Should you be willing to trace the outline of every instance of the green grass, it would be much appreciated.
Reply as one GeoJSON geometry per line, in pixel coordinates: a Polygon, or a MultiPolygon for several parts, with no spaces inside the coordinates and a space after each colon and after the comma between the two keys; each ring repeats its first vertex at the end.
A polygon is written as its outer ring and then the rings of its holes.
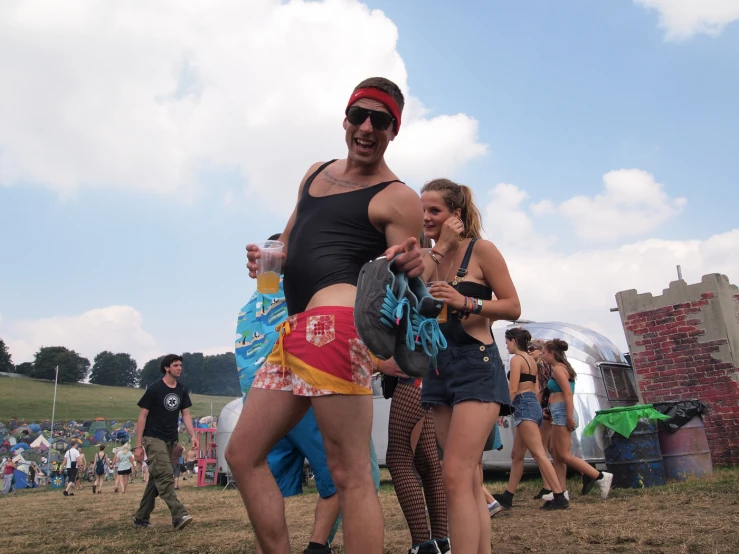
{"type": "MultiPolygon", "coordinates": [[[[58,385],[55,416],[55,422],[91,420],[97,417],[119,421],[136,420],[139,410],[137,403],[143,394],[142,389],[84,384],[58,385]]],[[[39,422],[51,418],[54,389],[54,382],[0,376],[0,421],[6,422],[13,418],[29,422],[39,422]]],[[[231,397],[191,394],[193,405],[189,410],[194,417],[210,416],[212,403],[213,415],[218,416],[222,408],[231,401],[231,397]]]]}

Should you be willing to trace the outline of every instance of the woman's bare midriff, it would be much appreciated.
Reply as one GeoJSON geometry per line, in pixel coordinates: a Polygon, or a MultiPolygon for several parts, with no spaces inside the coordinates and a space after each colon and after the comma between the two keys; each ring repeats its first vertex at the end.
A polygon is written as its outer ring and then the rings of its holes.
{"type": "Polygon", "coordinates": [[[477,340],[487,345],[493,344],[494,341],[491,330],[491,321],[485,318],[479,316],[471,315],[466,319],[462,319],[462,325],[466,333],[477,340]]]}

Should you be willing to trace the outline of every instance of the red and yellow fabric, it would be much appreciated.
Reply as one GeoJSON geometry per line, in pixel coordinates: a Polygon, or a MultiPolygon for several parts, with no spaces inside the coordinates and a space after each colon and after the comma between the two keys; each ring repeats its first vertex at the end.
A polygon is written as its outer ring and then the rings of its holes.
{"type": "Polygon", "coordinates": [[[354,324],[354,309],[346,307],[320,307],[289,317],[280,327],[280,337],[272,352],[257,373],[252,386],[264,389],[290,391],[299,396],[324,396],[333,394],[360,395],[371,394],[371,376],[376,366],[369,351],[358,336],[354,324]]]}

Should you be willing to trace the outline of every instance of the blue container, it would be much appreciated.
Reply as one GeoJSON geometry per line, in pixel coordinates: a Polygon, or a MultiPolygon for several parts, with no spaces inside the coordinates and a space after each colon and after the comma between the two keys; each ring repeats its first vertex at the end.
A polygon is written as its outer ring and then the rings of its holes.
{"type": "Polygon", "coordinates": [[[641,488],[662,485],[666,484],[665,469],[660,447],[656,422],[649,420],[641,420],[628,439],[617,433],[612,434],[611,443],[604,452],[607,469],[614,475],[613,486],[621,488],[641,488]]]}

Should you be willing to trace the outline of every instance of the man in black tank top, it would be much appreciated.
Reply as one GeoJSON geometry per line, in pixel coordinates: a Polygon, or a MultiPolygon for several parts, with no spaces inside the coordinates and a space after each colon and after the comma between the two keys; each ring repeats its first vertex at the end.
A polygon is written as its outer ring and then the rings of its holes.
{"type": "MultiPolygon", "coordinates": [[[[284,286],[290,318],[281,328],[281,339],[256,376],[225,454],[236,481],[245,485],[239,488],[259,542],[266,554],[289,552],[283,500],[265,459],[267,453],[303,416],[312,404],[324,442],[332,477],[338,490],[344,521],[345,551],[378,554],[383,550],[383,519],[371,474],[369,449],[372,420],[371,375],[379,366],[357,335],[353,315],[359,271],[364,263],[381,255],[397,257],[396,268],[414,278],[424,271],[417,240],[422,230],[422,208],[418,194],[399,181],[384,161],[385,150],[399,132],[404,98],[397,85],[383,78],[369,78],[358,85],[349,99],[343,124],[348,152],[346,159],[315,163],[304,176],[298,192],[298,202],[281,237],[285,245],[284,286]]],[[[247,247],[249,276],[256,278],[258,248],[252,244],[247,247]]]]}

